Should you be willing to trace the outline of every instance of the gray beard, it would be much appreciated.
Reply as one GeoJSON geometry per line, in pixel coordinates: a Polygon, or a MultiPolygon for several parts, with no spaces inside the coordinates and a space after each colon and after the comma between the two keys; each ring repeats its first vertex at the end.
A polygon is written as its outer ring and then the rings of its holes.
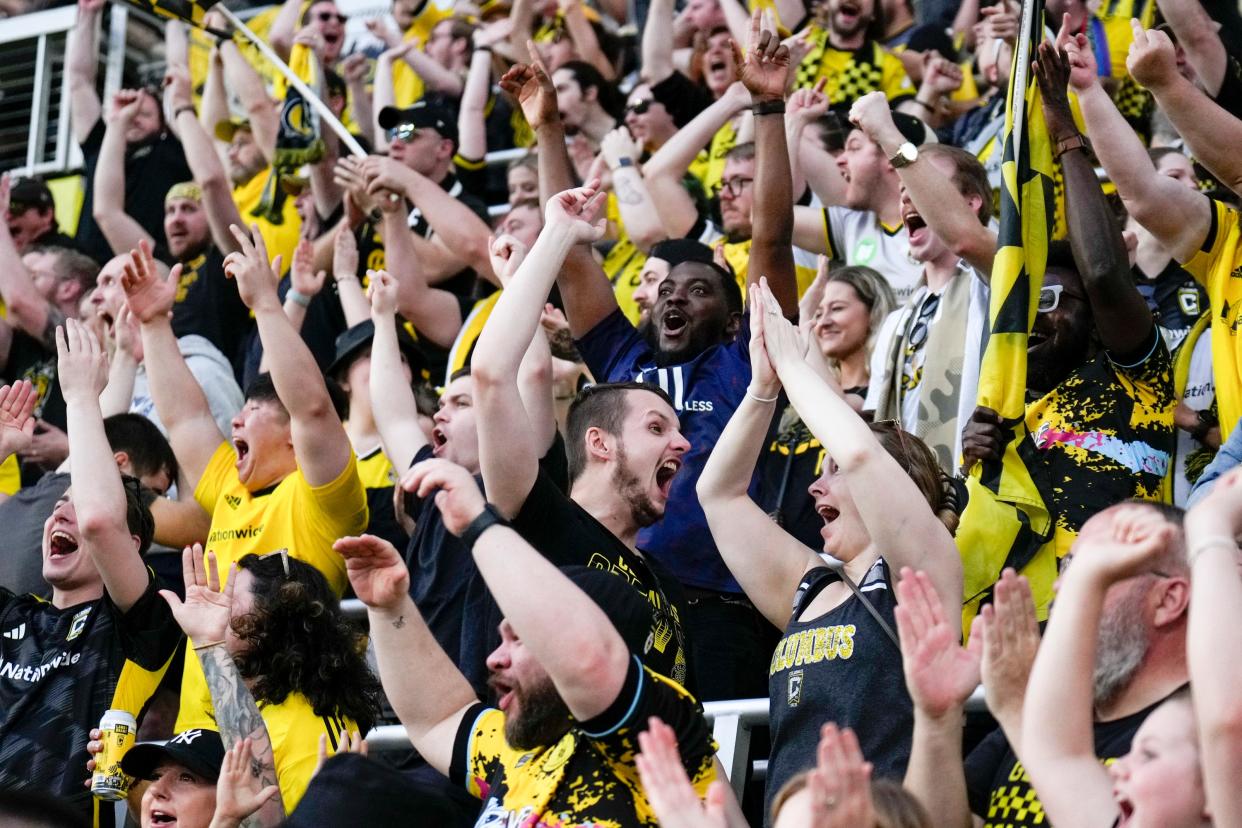
{"type": "Polygon", "coordinates": [[[1127,688],[1144,661],[1151,644],[1147,628],[1142,617],[1142,609],[1145,593],[1140,584],[1134,584],[1110,612],[1102,617],[1097,635],[1097,652],[1093,680],[1095,706],[1097,710],[1110,705],[1127,688]]]}

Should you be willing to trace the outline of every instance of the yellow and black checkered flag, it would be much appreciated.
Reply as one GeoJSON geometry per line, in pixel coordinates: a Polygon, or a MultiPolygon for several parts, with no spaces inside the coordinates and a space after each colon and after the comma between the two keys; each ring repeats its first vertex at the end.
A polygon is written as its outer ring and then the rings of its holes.
{"type": "Polygon", "coordinates": [[[963,558],[965,581],[964,629],[989,593],[1004,566],[1026,569],[1039,607],[1042,593],[1049,592],[1057,564],[1051,550],[1052,518],[1032,478],[1027,461],[1033,449],[1025,419],[1028,338],[1038,307],[1054,210],[1052,150],[1031,65],[1044,31],[1044,0],[1025,0],[1010,77],[1004,136],[999,244],[992,272],[988,335],[981,365],[978,404],[999,412],[1006,441],[1001,461],[977,463],[967,481],[969,498],[956,539],[963,558]],[[1027,567],[1035,561],[1036,572],[1027,567]]]}
{"type": "Polygon", "coordinates": [[[199,28],[204,28],[203,20],[206,13],[218,0],[123,0],[126,4],[143,11],[163,17],[183,21],[199,28]]]}

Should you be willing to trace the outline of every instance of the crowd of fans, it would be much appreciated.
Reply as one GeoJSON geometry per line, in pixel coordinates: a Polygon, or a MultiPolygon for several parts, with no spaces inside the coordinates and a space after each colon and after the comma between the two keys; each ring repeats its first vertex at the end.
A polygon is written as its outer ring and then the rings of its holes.
{"type": "Polygon", "coordinates": [[[1007,84],[1022,46],[1016,2],[717,0],[447,2],[399,0],[355,38],[332,0],[287,0],[256,27],[370,154],[356,154],[214,10],[201,32],[168,22],[164,80],[101,100],[97,73],[105,0],[81,0],[65,59],[73,132],[85,160],[85,199],[74,235],[63,232],[46,182],[0,176],[0,516],[0,813],[5,825],[119,825],[119,810],[89,793],[105,710],[133,713],[140,743],[125,755],[129,819],[145,828],[297,825],[886,826],[1242,826],[1242,468],[1242,215],[1242,23],[1235,8],[1206,0],[1047,1],[1047,37],[1029,57],[1056,169],[1045,268],[1027,337],[1024,423],[977,403],[996,366],[986,359],[993,275],[1012,265],[998,249],[1007,84]],[[969,473],[1001,462],[1014,429],[1050,525],[1024,527],[1030,553],[1015,560],[970,505],[969,473]],[[766,780],[728,783],[702,702],[769,698],[766,780]],[[383,722],[403,725],[411,748],[368,755],[364,735],[383,722]],[[342,597],[361,599],[366,621],[342,612],[342,597]],[[514,150],[507,168],[487,164],[493,151],[514,150]],[[980,686],[987,714],[965,713],[980,686]]]}

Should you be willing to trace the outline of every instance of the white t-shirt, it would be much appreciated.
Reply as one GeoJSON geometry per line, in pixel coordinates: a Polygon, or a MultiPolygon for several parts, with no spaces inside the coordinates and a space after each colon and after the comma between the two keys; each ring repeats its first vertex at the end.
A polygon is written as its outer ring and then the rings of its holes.
{"type": "Polygon", "coordinates": [[[873,268],[886,278],[895,293],[899,304],[905,304],[921,281],[923,265],[910,256],[907,232],[903,223],[893,227],[884,226],[875,212],[854,210],[838,206],[831,206],[823,210],[827,251],[830,258],[842,260],[848,265],[862,265],[873,268]]]}

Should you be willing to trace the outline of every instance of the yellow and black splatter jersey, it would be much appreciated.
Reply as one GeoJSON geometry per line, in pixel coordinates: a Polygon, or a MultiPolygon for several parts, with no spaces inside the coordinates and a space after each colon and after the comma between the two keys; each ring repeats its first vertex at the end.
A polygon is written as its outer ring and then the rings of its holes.
{"type": "Polygon", "coordinates": [[[1162,481],[1168,469],[1174,446],[1173,416],[1177,401],[1173,383],[1171,357],[1157,330],[1153,325],[1149,352],[1134,364],[1120,364],[1103,351],[1076,370],[1043,397],[1027,406],[1026,419],[1032,444],[1027,458],[1035,483],[1056,517],[1056,546],[1058,557],[1063,556],[1086,520],[1101,509],[1131,498],[1161,500],[1162,481]]]}
{"type": "Polygon", "coordinates": [[[703,796],[715,775],[712,759],[716,748],[698,703],[680,685],[643,667],[635,656],[620,695],[609,709],[591,721],[578,723],[555,744],[527,751],[509,747],[504,735],[505,713],[481,704],[469,709],[462,719],[454,748],[450,778],[483,802],[476,826],[522,826],[526,828],[637,828],[659,824],[643,790],[633,758],[638,751],[637,734],[645,729],[649,716],[658,716],[675,731],[685,768],[698,795],[703,796]]]}
{"type": "Polygon", "coordinates": [[[148,588],[128,612],[122,613],[107,596],[62,609],[34,595],[20,595],[0,588],[0,786],[45,792],[78,809],[84,818],[98,819],[96,824],[111,825],[111,809],[103,808],[96,816],[94,800],[84,785],[87,735],[108,709],[122,709],[139,718],[183,636],[166,603],[158,594],[151,574],[148,588]]]}

